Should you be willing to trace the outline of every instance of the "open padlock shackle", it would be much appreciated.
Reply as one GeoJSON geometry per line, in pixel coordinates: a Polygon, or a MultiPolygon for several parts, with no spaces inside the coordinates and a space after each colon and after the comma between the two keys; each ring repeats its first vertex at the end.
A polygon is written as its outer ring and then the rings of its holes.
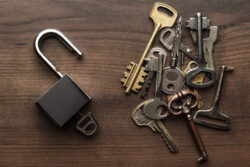
{"type": "Polygon", "coordinates": [[[57,38],[73,53],[77,53],[77,55],[81,57],[83,55],[81,51],[79,51],[73,43],[71,43],[69,39],[61,32],[55,29],[46,29],[42,31],[37,35],[37,36],[35,40],[35,50],[37,53],[42,59],[56,74],[59,78],[62,78],[63,76],[60,72],[56,70],[56,68],[47,58],[42,52],[40,49],[40,45],[43,39],[47,38],[48,37],[53,37],[57,38]]]}

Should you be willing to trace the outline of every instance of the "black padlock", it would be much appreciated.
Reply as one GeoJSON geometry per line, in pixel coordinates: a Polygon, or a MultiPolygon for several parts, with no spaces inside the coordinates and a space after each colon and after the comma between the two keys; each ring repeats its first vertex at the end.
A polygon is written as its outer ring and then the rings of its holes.
{"type": "Polygon", "coordinates": [[[55,66],[49,61],[41,51],[39,46],[40,46],[42,40],[47,37],[52,36],[57,38],[64,44],[68,47],[70,51],[76,53],[81,57],[82,53],[70,42],[64,34],[57,30],[53,29],[46,29],[38,34],[35,40],[35,50],[45,63],[49,65],[49,66],[55,73],[60,79],[54,85],[48,92],[37,101],[37,103],[56,124],[61,127],[73,117],[74,115],[79,114],[81,118],[79,120],[76,125],[76,129],[88,136],[94,134],[97,129],[97,124],[93,117],[88,112],[85,116],[78,112],[83,106],[89,102],[91,98],[71,79],[69,75],[65,74],[64,76],[58,71],[57,71],[55,66]]]}

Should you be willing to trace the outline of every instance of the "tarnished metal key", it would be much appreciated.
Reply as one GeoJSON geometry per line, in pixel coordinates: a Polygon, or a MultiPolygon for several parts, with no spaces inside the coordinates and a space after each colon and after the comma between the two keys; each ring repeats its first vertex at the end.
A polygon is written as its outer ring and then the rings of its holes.
{"type": "Polygon", "coordinates": [[[169,149],[172,153],[176,153],[178,152],[178,148],[175,143],[172,137],[168,131],[162,123],[161,121],[155,121],[146,117],[143,113],[142,109],[145,104],[149,102],[148,101],[144,101],[136,107],[132,114],[132,118],[136,124],[136,125],[141,126],[146,126],[150,128],[153,132],[157,132],[160,133],[165,143],[169,149]]]}
{"type": "Polygon", "coordinates": [[[233,71],[235,69],[232,67],[227,67],[223,65],[221,68],[221,71],[218,83],[213,105],[210,109],[206,110],[198,110],[193,117],[194,122],[197,124],[212,128],[213,128],[221,130],[229,130],[231,126],[230,122],[230,118],[224,114],[223,114],[218,111],[217,111],[219,103],[220,93],[221,95],[221,90],[223,82],[224,74],[225,70],[227,72],[233,71]],[[199,119],[199,116],[201,116],[217,120],[222,121],[224,122],[222,123],[218,123],[210,121],[199,119]]]}
{"type": "Polygon", "coordinates": [[[165,27],[172,27],[177,17],[177,12],[175,9],[168,5],[163,3],[155,3],[152,10],[150,14],[150,18],[153,20],[155,27],[150,39],[140,59],[139,63],[133,66],[133,68],[131,68],[129,73],[124,76],[126,77],[121,80],[123,84],[123,85],[126,89],[125,88],[125,93],[130,93],[131,89],[137,93],[139,88],[140,90],[141,86],[137,84],[139,84],[139,82],[136,82],[138,77],[143,83],[144,81],[145,80],[140,78],[142,77],[138,74],[141,74],[142,69],[142,65],[144,61],[145,57],[146,57],[153,42],[159,30],[165,27]],[[162,10],[166,10],[171,13],[171,15],[167,15],[169,14],[163,12],[162,10]]]}
{"type": "Polygon", "coordinates": [[[163,108],[167,109],[167,104],[163,101],[161,99],[161,91],[162,77],[162,73],[163,65],[166,59],[166,52],[164,51],[163,53],[159,52],[158,58],[158,62],[157,66],[147,66],[150,67],[152,68],[150,69],[157,68],[156,82],[155,93],[155,98],[149,100],[149,102],[145,104],[143,108],[143,112],[148,118],[156,120],[160,120],[165,118],[167,117],[169,113],[168,112],[164,113],[163,113],[159,111],[163,108]]]}
{"type": "Polygon", "coordinates": [[[184,78],[183,73],[180,66],[178,65],[181,65],[181,57],[180,50],[179,50],[182,34],[182,17],[179,17],[177,24],[176,31],[174,39],[172,52],[171,55],[170,67],[165,67],[163,71],[162,82],[162,91],[167,94],[174,94],[181,90],[183,87],[185,82],[184,78]]]}
{"type": "Polygon", "coordinates": [[[208,156],[204,145],[202,141],[198,131],[195,125],[191,115],[191,111],[196,107],[198,103],[198,99],[195,93],[190,91],[183,90],[179,92],[171,97],[168,104],[168,108],[170,113],[174,115],[181,115],[181,114],[185,115],[185,116],[187,120],[191,131],[198,147],[200,153],[200,157],[198,158],[198,162],[201,162],[206,161],[208,156]],[[187,98],[187,102],[183,102],[182,100],[187,98]]]}
{"type": "Polygon", "coordinates": [[[159,59],[158,55],[160,54],[163,55],[164,59],[163,61],[163,65],[165,64],[166,60],[167,53],[162,49],[158,47],[153,47],[155,48],[152,48],[149,54],[145,60],[147,65],[146,64],[145,70],[148,74],[146,78],[143,86],[142,86],[140,98],[145,98],[147,95],[148,90],[150,85],[152,82],[154,75],[158,70],[159,59]]]}
{"type": "Polygon", "coordinates": [[[197,13],[196,16],[196,18],[190,18],[190,20],[188,20],[188,24],[187,26],[188,28],[197,30],[197,41],[198,55],[198,59],[197,63],[198,63],[197,67],[194,68],[188,71],[187,74],[186,84],[191,87],[200,89],[210,87],[214,85],[216,81],[216,74],[215,70],[207,67],[207,63],[205,59],[203,48],[202,29],[202,28],[207,21],[204,22],[204,20],[202,17],[201,13],[197,13]],[[192,81],[194,77],[201,73],[205,73],[205,75],[209,76],[210,80],[207,82],[201,84],[193,83],[192,81]]]}
{"type": "MultiPolygon", "coordinates": [[[[159,39],[162,45],[166,48],[168,49],[166,50],[172,50],[173,48],[174,38],[176,34],[174,29],[172,28],[166,28],[162,30],[160,34],[159,39]],[[166,34],[168,34],[167,38],[165,38],[166,34]]],[[[180,43],[180,45],[179,49],[184,53],[190,58],[193,60],[197,60],[197,55],[190,49],[185,45],[182,43],[180,43]]]]}

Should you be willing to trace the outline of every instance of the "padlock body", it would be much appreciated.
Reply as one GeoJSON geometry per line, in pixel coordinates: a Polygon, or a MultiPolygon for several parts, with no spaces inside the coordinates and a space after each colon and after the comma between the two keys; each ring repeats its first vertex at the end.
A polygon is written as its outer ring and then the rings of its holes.
{"type": "Polygon", "coordinates": [[[66,73],[61,79],[57,81],[53,87],[42,97],[39,99],[37,103],[44,111],[57,125],[61,127],[74,115],[87,103],[90,101],[90,97],[75,83],[66,73]]]}

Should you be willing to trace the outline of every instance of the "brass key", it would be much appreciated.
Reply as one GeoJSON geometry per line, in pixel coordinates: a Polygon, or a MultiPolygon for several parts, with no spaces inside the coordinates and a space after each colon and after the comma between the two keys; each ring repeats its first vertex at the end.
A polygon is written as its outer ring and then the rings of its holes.
{"type": "Polygon", "coordinates": [[[165,27],[172,27],[177,17],[177,12],[175,9],[168,5],[163,3],[155,3],[152,10],[151,9],[150,18],[153,20],[155,27],[150,39],[144,51],[138,64],[134,64],[130,70],[129,74],[125,72],[125,77],[120,81],[122,82],[124,87],[126,88],[125,93],[130,93],[131,90],[135,92],[139,92],[137,91],[142,87],[138,84],[141,82],[142,84],[144,81],[143,75],[144,76],[146,75],[143,68],[142,67],[144,60],[147,55],[152,44],[159,30],[165,27]],[[165,10],[172,14],[170,16],[161,10],[165,10]]]}

